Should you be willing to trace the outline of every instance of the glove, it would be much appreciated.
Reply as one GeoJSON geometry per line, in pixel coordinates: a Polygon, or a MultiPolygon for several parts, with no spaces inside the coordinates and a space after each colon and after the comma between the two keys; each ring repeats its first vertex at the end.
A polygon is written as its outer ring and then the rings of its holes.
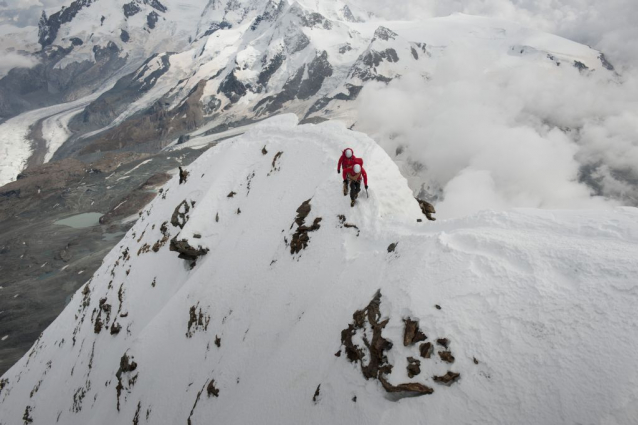
{"type": "Polygon", "coordinates": [[[338,168],[338,171],[337,169],[339,175],[341,172],[338,168]]]}
{"type": "Polygon", "coordinates": [[[365,187],[366,191],[368,188],[367,184],[365,187]]]}
{"type": "Polygon", "coordinates": [[[347,182],[347,180],[344,180],[343,183],[346,184],[347,182]]]}

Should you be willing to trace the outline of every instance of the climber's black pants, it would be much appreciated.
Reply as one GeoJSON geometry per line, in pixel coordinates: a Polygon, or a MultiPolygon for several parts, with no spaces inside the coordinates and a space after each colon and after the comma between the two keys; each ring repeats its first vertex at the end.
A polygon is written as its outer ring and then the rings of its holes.
{"type": "Polygon", "coordinates": [[[351,181],[350,184],[350,194],[351,200],[355,200],[361,190],[361,182],[357,181],[351,181]]]}

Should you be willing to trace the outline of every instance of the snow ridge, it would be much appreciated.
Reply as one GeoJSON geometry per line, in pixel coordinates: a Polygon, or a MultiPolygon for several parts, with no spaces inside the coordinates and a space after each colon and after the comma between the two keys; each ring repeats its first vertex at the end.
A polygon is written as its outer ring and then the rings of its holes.
{"type": "Polygon", "coordinates": [[[225,424],[268,423],[419,423],[427,412],[427,423],[631,423],[638,402],[635,381],[636,332],[638,209],[615,209],[602,218],[599,212],[535,211],[487,212],[463,219],[428,225],[396,165],[374,141],[335,122],[299,126],[294,115],[282,115],[254,126],[243,135],[218,144],[166,185],[124,239],[29,352],[0,381],[0,422],[44,424],[55,418],[62,424],[150,423],[157,424],[221,422],[225,424]],[[410,399],[387,392],[377,379],[365,380],[358,363],[351,363],[342,344],[343,332],[380,290],[379,320],[388,319],[382,334],[392,345],[385,360],[393,369],[384,373],[389,385],[421,384],[433,388],[432,394],[410,399]],[[341,177],[334,172],[341,147],[350,145],[364,160],[370,179],[370,197],[362,196],[353,209],[341,192],[341,177]],[[305,249],[290,250],[295,233],[312,223],[305,249]],[[415,341],[430,341],[435,347],[432,357],[421,356],[415,341]],[[417,333],[403,334],[409,319],[417,322],[425,340],[417,333]],[[448,386],[438,382],[451,372],[461,374],[448,386]],[[420,373],[415,375],[415,362],[407,358],[420,359],[420,373]]]}

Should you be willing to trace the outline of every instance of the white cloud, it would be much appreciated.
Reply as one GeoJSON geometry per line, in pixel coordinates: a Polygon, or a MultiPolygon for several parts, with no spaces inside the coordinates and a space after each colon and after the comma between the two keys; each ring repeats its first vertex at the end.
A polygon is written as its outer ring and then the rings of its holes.
{"type": "Polygon", "coordinates": [[[18,54],[11,52],[5,52],[2,56],[2,61],[0,61],[0,78],[4,77],[10,70],[17,67],[30,68],[36,65],[38,62],[35,58],[18,54]]]}
{"type": "Polygon", "coordinates": [[[372,133],[391,154],[401,145],[410,160],[423,166],[404,171],[418,174],[412,181],[415,191],[422,182],[435,193],[437,188],[443,189],[442,200],[436,207],[445,217],[465,215],[485,208],[498,209],[511,207],[554,208],[597,208],[617,203],[638,205],[638,78],[628,73],[622,85],[609,79],[609,74],[581,75],[576,68],[567,66],[555,72],[540,61],[527,61],[516,67],[509,61],[500,61],[496,51],[455,46],[448,49],[430,80],[426,82],[421,76],[407,75],[387,85],[379,84],[364,88],[359,100],[360,117],[356,128],[372,133]],[[583,167],[588,167],[588,185],[581,181],[583,167]],[[595,195],[599,189],[607,199],[595,195]]]}

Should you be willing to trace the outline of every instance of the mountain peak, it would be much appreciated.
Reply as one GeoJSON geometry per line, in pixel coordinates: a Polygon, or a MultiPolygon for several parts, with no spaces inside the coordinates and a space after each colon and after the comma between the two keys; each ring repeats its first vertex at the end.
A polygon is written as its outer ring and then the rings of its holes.
{"type": "Polygon", "coordinates": [[[387,41],[396,39],[398,36],[398,34],[384,26],[379,26],[375,31],[373,41],[377,39],[387,41]]]}

